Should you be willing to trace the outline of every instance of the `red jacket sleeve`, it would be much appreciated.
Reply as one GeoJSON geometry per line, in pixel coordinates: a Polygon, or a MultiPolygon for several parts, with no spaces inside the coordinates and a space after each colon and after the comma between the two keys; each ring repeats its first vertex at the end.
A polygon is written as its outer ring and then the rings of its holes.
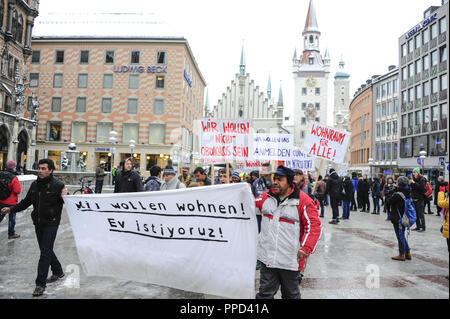
{"type": "Polygon", "coordinates": [[[261,212],[262,208],[262,206],[264,202],[268,197],[268,191],[265,192],[255,199],[255,203],[256,209],[257,214],[261,212]]]}
{"type": "Polygon", "coordinates": [[[11,189],[11,191],[17,195],[20,194],[21,190],[21,186],[19,181],[17,177],[14,177],[10,185],[11,189]]]}
{"type": "Polygon", "coordinates": [[[312,199],[305,193],[301,192],[300,199],[300,203],[298,207],[300,220],[301,221],[300,238],[301,250],[309,255],[314,252],[318,241],[321,235],[321,222],[319,216],[318,211],[312,199]]]}

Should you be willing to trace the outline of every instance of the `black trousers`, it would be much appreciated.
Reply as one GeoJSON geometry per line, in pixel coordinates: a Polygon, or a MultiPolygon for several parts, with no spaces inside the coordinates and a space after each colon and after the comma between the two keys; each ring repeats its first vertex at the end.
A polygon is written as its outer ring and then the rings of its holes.
{"type": "Polygon", "coordinates": [[[332,219],[335,220],[338,218],[339,214],[339,204],[340,200],[336,198],[332,197],[330,197],[330,203],[332,210],[332,219]]]}
{"type": "Polygon", "coordinates": [[[46,281],[50,267],[53,274],[57,275],[61,275],[63,272],[62,267],[55,254],[53,250],[54,244],[56,237],[58,226],[35,226],[35,230],[40,250],[40,257],[38,265],[38,272],[37,277],[35,282],[37,286],[46,287],[46,281]]]}
{"type": "Polygon", "coordinates": [[[351,208],[349,209],[353,210],[357,210],[358,207],[357,207],[355,199],[355,192],[353,192],[352,195],[351,204],[351,208]]]}
{"type": "Polygon", "coordinates": [[[417,219],[416,224],[418,229],[419,228],[425,228],[424,205],[424,200],[422,199],[413,199],[413,203],[416,211],[417,219]]]}
{"type": "Polygon", "coordinates": [[[259,291],[256,295],[256,299],[273,299],[275,294],[277,293],[281,284],[281,295],[282,299],[301,299],[300,291],[299,286],[299,271],[294,271],[275,268],[268,268],[263,262],[260,271],[260,282],[259,291]]]}
{"type": "Polygon", "coordinates": [[[363,194],[361,200],[362,198],[362,210],[370,211],[370,207],[369,194],[367,193],[368,194],[363,194]]]}
{"type": "Polygon", "coordinates": [[[101,193],[102,191],[103,184],[103,180],[96,180],[95,191],[95,193],[101,193]]]}

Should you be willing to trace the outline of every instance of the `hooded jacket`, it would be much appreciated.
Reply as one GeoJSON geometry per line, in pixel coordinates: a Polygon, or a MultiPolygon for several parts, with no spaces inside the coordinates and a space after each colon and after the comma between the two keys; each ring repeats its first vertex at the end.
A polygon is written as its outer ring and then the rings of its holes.
{"type": "Polygon", "coordinates": [[[403,199],[400,194],[397,193],[399,192],[403,193],[406,198],[411,198],[411,190],[409,186],[405,188],[403,188],[399,187],[393,194],[390,200],[391,210],[390,221],[391,219],[392,224],[399,224],[399,222],[403,216],[404,212],[405,203],[403,199]]]}
{"type": "Polygon", "coordinates": [[[138,174],[138,173],[132,170],[128,171],[122,170],[117,175],[115,184],[114,193],[140,192],[145,190],[144,189],[143,184],[141,178],[138,174]]]}
{"type": "Polygon", "coordinates": [[[164,181],[162,184],[160,189],[161,191],[165,190],[169,190],[185,188],[187,187],[175,177],[177,176],[175,176],[167,183],[164,181]]]}
{"type": "Polygon", "coordinates": [[[12,182],[8,183],[8,187],[11,193],[9,197],[5,199],[0,201],[0,203],[7,205],[14,205],[18,203],[18,194],[20,194],[21,190],[21,186],[17,176],[11,171],[9,170],[4,170],[6,171],[0,173],[1,174],[3,175],[11,181],[12,182]]]}
{"type": "Polygon", "coordinates": [[[300,191],[298,187],[293,187],[290,195],[281,202],[279,197],[274,193],[272,189],[264,193],[256,199],[256,210],[262,214],[261,231],[258,238],[257,256],[260,261],[270,268],[276,268],[295,271],[301,271],[304,267],[305,259],[297,260],[297,254],[300,249],[308,255],[312,254],[315,250],[318,240],[321,235],[321,222],[319,218],[318,211],[312,199],[305,193],[300,191]]]}
{"type": "Polygon", "coordinates": [[[333,171],[330,175],[327,182],[326,193],[330,195],[331,198],[337,199],[341,199],[341,195],[343,191],[343,183],[341,179],[335,171],[333,171]]]}

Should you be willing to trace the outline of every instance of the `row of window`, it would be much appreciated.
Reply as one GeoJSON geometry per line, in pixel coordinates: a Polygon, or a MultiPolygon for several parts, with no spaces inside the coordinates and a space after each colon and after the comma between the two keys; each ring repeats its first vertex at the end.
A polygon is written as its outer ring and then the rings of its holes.
{"type": "MultiPolygon", "coordinates": [[[[104,55],[104,64],[115,64],[115,50],[105,50],[104,55]]],[[[55,50],[54,57],[54,64],[64,64],[65,60],[65,50],[55,50]]],[[[89,50],[79,50],[79,64],[89,64],[90,52],[89,50]]],[[[130,51],[130,64],[141,64],[141,51],[130,51]]],[[[156,56],[156,64],[167,64],[167,51],[157,51],[156,56]]],[[[41,61],[41,50],[34,50],[32,53],[31,63],[35,64],[39,64],[41,61]]]]}
{"type": "Polygon", "coordinates": [[[382,137],[394,135],[397,135],[398,131],[398,124],[396,120],[391,122],[390,121],[388,122],[377,123],[376,126],[376,137],[382,137]]]}
{"type": "MultiPolygon", "coordinates": [[[[114,74],[103,74],[103,80],[102,89],[112,89],[114,82],[114,74]]],[[[139,89],[139,74],[129,74],[128,89],[139,89]]],[[[55,73],[53,76],[53,88],[63,88],[64,73],[55,73]]],[[[88,74],[83,73],[78,75],[77,86],[80,89],[88,88],[88,74]]],[[[159,75],[155,75],[155,89],[165,89],[165,75],[161,75],[157,74],[159,75]]],[[[29,87],[39,87],[39,73],[30,73],[29,87]]]]}
{"type": "Polygon", "coordinates": [[[423,45],[427,44],[429,41],[434,39],[438,37],[438,30],[440,35],[447,31],[446,17],[443,17],[437,22],[431,25],[430,28],[426,28],[419,34],[412,38],[406,43],[401,46],[402,57],[406,56],[408,53],[412,53],[414,50],[419,48],[423,45]],[[439,26],[439,31],[438,29],[439,26]]]}
{"type": "Polygon", "coordinates": [[[447,132],[443,132],[432,134],[406,138],[400,140],[400,158],[419,157],[421,149],[427,151],[427,156],[437,156],[446,155],[447,149],[447,132]]]}
{"type": "Polygon", "coordinates": [[[374,160],[377,161],[387,161],[396,160],[398,156],[398,142],[389,142],[385,143],[377,143],[373,152],[375,157],[374,160]]]}
{"type": "MultiPolygon", "coordinates": [[[[149,125],[149,144],[165,144],[166,124],[158,123],[153,123],[149,125]]],[[[87,142],[87,130],[88,122],[71,122],[71,142],[87,142]]],[[[122,143],[127,143],[131,140],[139,141],[139,123],[122,123],[122,143]]],[[[46,141],[62,141],[62,134],[63,122],[55,121],[48,121],[47,126],[46,141]]],[[[96,138],[96,143],[109,143],[109,132],[113,130],[113,123],[97,123],[96,138]]],[[[94,142],[93,140],[88,142],[94,142]]]]}
{"type": "Polygon", "coordinates": [[[402,105],[404,105],[408,102],[413,102],[422,98],[422,97],[426,97],[437,93],[440,91],[446,91],[448,87],[448,78],[446,73],[440,76],[430,80],[432,81],[427,81],[410,88],[407,90],[402,91],[401,97],[402,101],[402,105]],[[430,89],[431,86],[431,91],[430,89]]]}
{"type": "MultiPolygon", "coordinates": [[[[127,114],[138,114],[139,107],[137,98],[127,98],[127,114]]],[[[87,97],[76,97],[75,112],[87,112],[87,97]]],[[[155,99],[153,105],[153,115],[163,115],[165,111],[164,106],[164,99],[155,99]]],[[[101,113],[112,113],[113,105],[112,98],[102,98],[101,107],[101,113]]],[[[53,97],[51,104],[51,112],[61,112],[62,104],[62,97],[53,97]]]]}
{"type": "Polygon", "coordinates": [[[419,73],[428,71],[430,68],[430,58],[431,60],[431,67],[437,66],[440,63],[447,61],[447,47],[444,45],[438,49],[433,51],[429,54],[423,56],[417,60],[409,64],[401,69],[401,80],[404,81],[410,78],[419,73]]]}
{"type": "Polygon", "coordinates": [[[399,101],[397,98],[386,102],[384,102],[380,104],[377,104],[375,110],[375,117],[376,119],[380,119],[382,117],[389,116],[395,114],[397,114],[399,110],[399,101]]]}
{"type": "MultiPolygon", "coordinates": [[[[315,91],[315,96],[320,96],[320,88],[316,87],[314,93],[315,91]]],[[[302,95],[305,96],[307,95],[307,89],[306,87],[302,87],[302,95]]]]}
{"type": "Polygon", "coordinates": [[[383,84],[375,89],[376,93],[376,99],[378,100],[381,98],[385,98],[386,96],[390,96],[393,94],[399,93],[398,92],[398,80],[396,79],[392,80],[394,81],[389,81],[383,84]]]}
{"type": "Polygon", "coordinates": [[[430,108],[427,108],[405,114],[402,115],[402,128],[407,132],[409,128],[411,133],[407,135],[413,134],[415,126],[426,124],[435,123],[441,122],[443,124],[439,126],[432,126],[434,130],[443,129],[447,129],[446,125],[448,116],[448,106],[445,102],[445,104],[437,105],[430,108]]]}

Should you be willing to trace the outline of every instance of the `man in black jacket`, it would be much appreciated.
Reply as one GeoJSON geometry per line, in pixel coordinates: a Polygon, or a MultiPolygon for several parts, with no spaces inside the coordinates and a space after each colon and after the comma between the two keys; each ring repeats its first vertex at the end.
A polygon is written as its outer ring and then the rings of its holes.
{"type": "Polygon", "coordinates": [[[26,196],[21,202],[14,206],[2,208],[1,214],[15,213],[24,210],[33,204],[33,210],[31,214],[40,250],[40,256],[36,281],[36,287],[32,296],[38,296],[42,295],[46,287],[46,283],[53,282],[65,276],[62,267],[53,250],[54,243],[60,222],[63,205],[63,201],[62,196],[68,194],[64,184],[54,178],[52,173],[55,168],[53,160],[48,159],[40,159],[38,166],[38,179],[32,183],[26,196]],[[52,271],[52,276],[47,279],[49,268],[50,266],[52,271]]]}
{"type": "Polygon", "coordinates": [[[329,194],[330,198],[330,204],[332,208],[333,215],[332,220],[328,223],[333,224],[337,224],[339,221],[338,217],[339,215],[339,208],[338,204],[343,198],[343,183],[341,179],[332,167],[330,170],[330,175],[326,187],[326,194],[329,194]]]}
{"type": "Polygon", "coordinates": [[[141,178],[137,172],[133,170],[132,158],[127,158],[124,162],[123,169],[117,176],[114,191],[114,193],[141,192],[144,191],[143,183],[141,178]]]}
{"type": "Polygon", "coordinates": [[[412,230],[421,232],[425,231],[425,219],[424,215],[425,193],[426,181],[424,177],[420,173],[420,168],[414,168],[413,170],[412,177],[409,182],[411,187],[411,197],[416,211],[417,219],[416,223],[417,227],[412,230]]]}
{"type": "Polygon", "coordinates": [[[370,211],[370,206],[369,195],[370,185],[368,180],[367,179],[367,175],[364,175],[362,180],[358,184],[358,193],[361,197],[361,202],[362,208],[361,212],[365,212],[369,213],[370,211]]]}

